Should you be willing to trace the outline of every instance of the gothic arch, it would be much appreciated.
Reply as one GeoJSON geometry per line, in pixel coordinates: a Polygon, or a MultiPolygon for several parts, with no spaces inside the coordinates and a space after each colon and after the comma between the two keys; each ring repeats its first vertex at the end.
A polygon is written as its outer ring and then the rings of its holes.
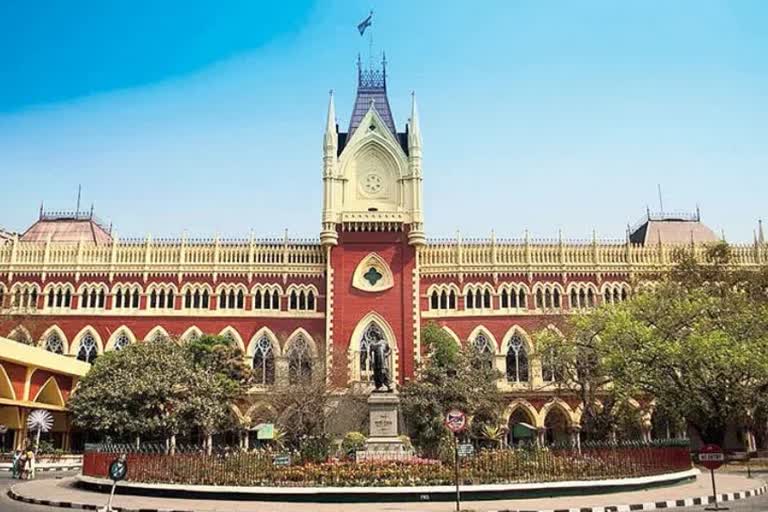
{"type": "Polygon", "coordinates": [[[46,381],[40,389],[32,401],[43,404],[52,405],[58,407],[65,407],[65,402],[60,388],[55,378],[51,375],[46,381]]]}
{"type": "Polygon", "coordinates": [[[316,343],[311,335],[303,328],[299,327],[290,334],[285,343],[284,352],[287,355],[292,344],[298,336],[303,336],[306,341],[307,341],[311,354],[313,358],[318,358],[320,354],[316,343]]]}
{"type": "Polygon", "coordinates": [[[548,415],[553,409],[557,409],[561,411],[566,419],[568,424],[567,427],[572,428],[580,424],[580,415],[569,406],[566,402],[559,398],[553,398],[543,406],[540,412],[540,416],[542,427],[545,423],[548,415]]]}
{"type": "Polygon", "coordinates": [[[264,335],[272,342],[272,349],[277,357],[282,355],[281,347],[278,339],[272,330],[265,326],[258,330],[251,338],[248,344],[246,355],[251,359],[253,359],[255,346],[256,342],[264,335]]]}
{"type": "Polygon", "coordinates": [[[488,328],[481,324],[481,325],[476,326],[470,334],[467,339],[467,343],[471,344],[474,340],[479,334],[483,334],[491,341],[494,352],[494,356],[499,354],[499,346],[497,341],[491,332],[488,328]]]}
{"type": "Polygon", "coordinates": [[[203,331],[196,326],[192,325],[184,331],[184,332],[180,337],[181,341],[186,342],[192,341],[193,339],[198,338],[198,339],[204,335],[203,331]]]}
{"type": "Polygon", "coordinates": [[[225,336],[230,334],[232,338],[236,343],[239,349],[244,353],[246,352],[246,348],[243,340],[239,333],[235,328],[230,325],[228,325],[219,332],[219,336],[225,336]]]}
{"type": "Polygon", "coordinates": [[[115,343],[118,338],[121,334],[125,334],[129,339],[131,344],[136,343],[137,339],[131,329],[125,325],[122,325],[115,330],[110,337],[107,342],[104,351],[110,351],[114,349],[115,343]]]}
{"type": "Polygon", "coordinates": [[[361,381],[360,354],[360,343],[365,332],[372,323],[377,325],[381,330],[389,345],[391,351],[390,358],[390,379],[392,383],[396,383],[399,375],[398,367],[399,359],[398,354],[397,339],[391,325],[381,315],[374,311],[371,311],[358,321],[349,340],[348,357],[350,382],[361,381]]]}
{"type": "Polygon", "coordinates": [[[45,330],[39,340],[38,345],[41,348],[46,349],[46,343],[49,337],[50,336],[55,333],[61,341],[63,345],[63,354],[69,353],[69,343],[67,338],[62,329],[57,326],[59,325],[53,325],[45,330]]]}
{"type": "Polygon", "coordinates": [[[14,400],[16,400],[16,395],[11,381],[5,369],[1,363],[0,365],[0,398],[14,400]]]}
{"type": "Polygon", "coordinates": [[[32,344],[34,339],[31,335],[30,331],[23,325],[19,324],[10,331],[7,338],[12,340],[27,344],[32,344]]]}
{"type": "Polygon", "coordinates": [[[278,414],[276,409],[270,404],[266,402],[262,401],[258,401],[250,406],[244,413],[243,415],[251,419],[251,420],[258,419],[271,419],[276,418],[278,414]],[[256,418],[256,414],[260,412],[264,412],[267,414],[260,415],[256,418]]]}
{"type": "Polygon", "coordinates": [[[152,341],[161,337],[167,339],[171,339],[170,334],[163,327],[158,325],[151,329],[144,337],[144,341],[152,341]]]}
{"type": "Polygon", "coordinates": [[[523,328],[516,324],[507,330],[503,337],[500,352],[501,354],[506,355],[509,348],[509,343],[512,337],[516,334],[520,336],[529,354],[532,354],[534,349],[533,344],[529,335],[523,328]]]}
{"type": "Polygon", "coordinates": [[[449,327],[445,325],[441,327],[444,331],[448,333],[455,342],[459,348],[462,348],[462,344],[460,339],[456,333],[449,327]]]}
{"type": "Polygon", "coordinates": [[[539,428],[543,426],[543,420],[538,413],[533,405],[525,399],[518,398],[508,404],[504,413],[505,424],[509,424],[513,414],[518,410],[522,410],[529,417],[532,426],[539,428]]]}
{"type": "Polygon", "coordinates": [[[73,337],[73,341],[70,345],[70,354],[77,357],[82,339],[86,334],[90,332],[96,342],[97,354],[102,354],[104,346],[100,335],[96,329],[90,325],[88,325],[83,328],[73,337]]]}

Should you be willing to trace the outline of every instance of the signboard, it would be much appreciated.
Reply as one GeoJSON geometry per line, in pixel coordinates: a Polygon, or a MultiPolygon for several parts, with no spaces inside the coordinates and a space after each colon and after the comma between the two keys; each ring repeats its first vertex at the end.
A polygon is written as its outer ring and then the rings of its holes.
{"type": "Polygon", "coordinates": [[[257,439],[262,440],[272,440],[274,437],[274,425],[271,423],[264,423],[256,426],[254,430],[257,430],[257,439]]]}
{"type": "Polygon", "coordinates": [[[273,466],[290,466],[291,462],[291,458],[290,454],[277,454],[273,456],[273,466]]]}
{"type": "Polygon", "coordinates": [[[460,432],[464,430],[467,424],[466,415],[461,410],[453,409],[446,414],[445,425],[450,430],[455,434],[460,432]]]}
{"type": "Polygon", "coordinates": [[[127,463],[122,456],[113,461],[110,465],[109,470],[109,477],[115,482],[122,480],[126,477],[127,473],[127,463]]]}
{"type": "Polygon", "coordinates": [[[720,468],[724,464],[725,460],[724,454],[721,448],[717,445],[711,444],[707,444],[702,447],[698,455],[699,463],[708,469],[713,470],[720,468]]]}
{"type": "Polygon", "coordinates": [[[461,457],[468,457],[474,455],[474,446],[469,443],[463,443],[458,445],[458,455],[461,457]]]}

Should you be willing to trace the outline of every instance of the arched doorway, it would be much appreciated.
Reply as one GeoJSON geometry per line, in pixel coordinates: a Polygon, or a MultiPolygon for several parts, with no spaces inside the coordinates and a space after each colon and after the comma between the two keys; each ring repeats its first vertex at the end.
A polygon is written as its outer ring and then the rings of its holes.
{"type": "Polygon", "coordinates": [[[507,442],[509,446],[517,446],[533,444],[536,442],[536,437],[537,433],[534,420],[528,411],[521,407],[516,407],[513,411],[509,418],[508,427],[507,442]]]}
{"type": "Polygon", "coordinates": [[[547,445],[564,445],[570,442],[569,429],[569,422],[565,412],[561,408],[556,406],[551,408],[547,413],[545,420],[545,441],[547,445]]]}

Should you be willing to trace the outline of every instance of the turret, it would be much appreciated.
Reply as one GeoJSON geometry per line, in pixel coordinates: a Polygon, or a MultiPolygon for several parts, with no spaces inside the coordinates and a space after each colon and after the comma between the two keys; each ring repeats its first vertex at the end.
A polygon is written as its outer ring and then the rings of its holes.
{"type": "Polygon", "coordinates": [[[323,147],[323,211],[322,230],[320,236],[322,245],[337,245],[338,236],[335,227],[333,207],[334,202],[333,198],[338,149],[338,130],[336,120],[333,91],[330,91],[323,147]]]}

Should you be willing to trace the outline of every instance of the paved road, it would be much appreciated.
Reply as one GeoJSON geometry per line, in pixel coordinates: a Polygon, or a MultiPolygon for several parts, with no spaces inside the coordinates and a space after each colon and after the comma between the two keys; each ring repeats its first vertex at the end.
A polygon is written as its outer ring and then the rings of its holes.
{"type": "MultiPolygon", "coordinates": [[[[51,507],[26,504],[12,500],[7,496],[7,492],[11,485],[19,481],[11,479],[8,473],[4,472],[0,474],[0,512],[51,512],[55,510],[62,511],[62,509],[51,507]]],[[[55,477],[50,474],[40,473],[38,478],[60,478],[64,476],[73,476],[77,472],[58,473],[55,477]]]]}
{"type": "MultiPolygon", "coordinates": [[[[31,505],[11,500],[7,495],[8,488],[17,481],[11,479],[7,476],[0,476],[0,512],[50,512],[67,510],[60,508],[36,505],[31,505]]],[[[730,512],[768,512],[768,494],[754,498],[726,503],[729,508],[730,512]]],[[[676,512],[702,512],[706,509],[703,505],[696,507],[672,509],[676,512]]],[[[70,472],[54,476],[41,474],[38,479],[62,478],[64,476],[73,476],[75,472],[70,472]]],[[[485,502],[475,510],[479,511],[497,509],[492,502],[485,502]]],[[[379,510],[377,506],[370,504],[360,504],[360,512],[379,510]]],[[[275,507],[290,512],[290,504],[283,504],[275,507]]],[[[767,475],[763,474],[759,476],[765,479],[767,475]]]]}

